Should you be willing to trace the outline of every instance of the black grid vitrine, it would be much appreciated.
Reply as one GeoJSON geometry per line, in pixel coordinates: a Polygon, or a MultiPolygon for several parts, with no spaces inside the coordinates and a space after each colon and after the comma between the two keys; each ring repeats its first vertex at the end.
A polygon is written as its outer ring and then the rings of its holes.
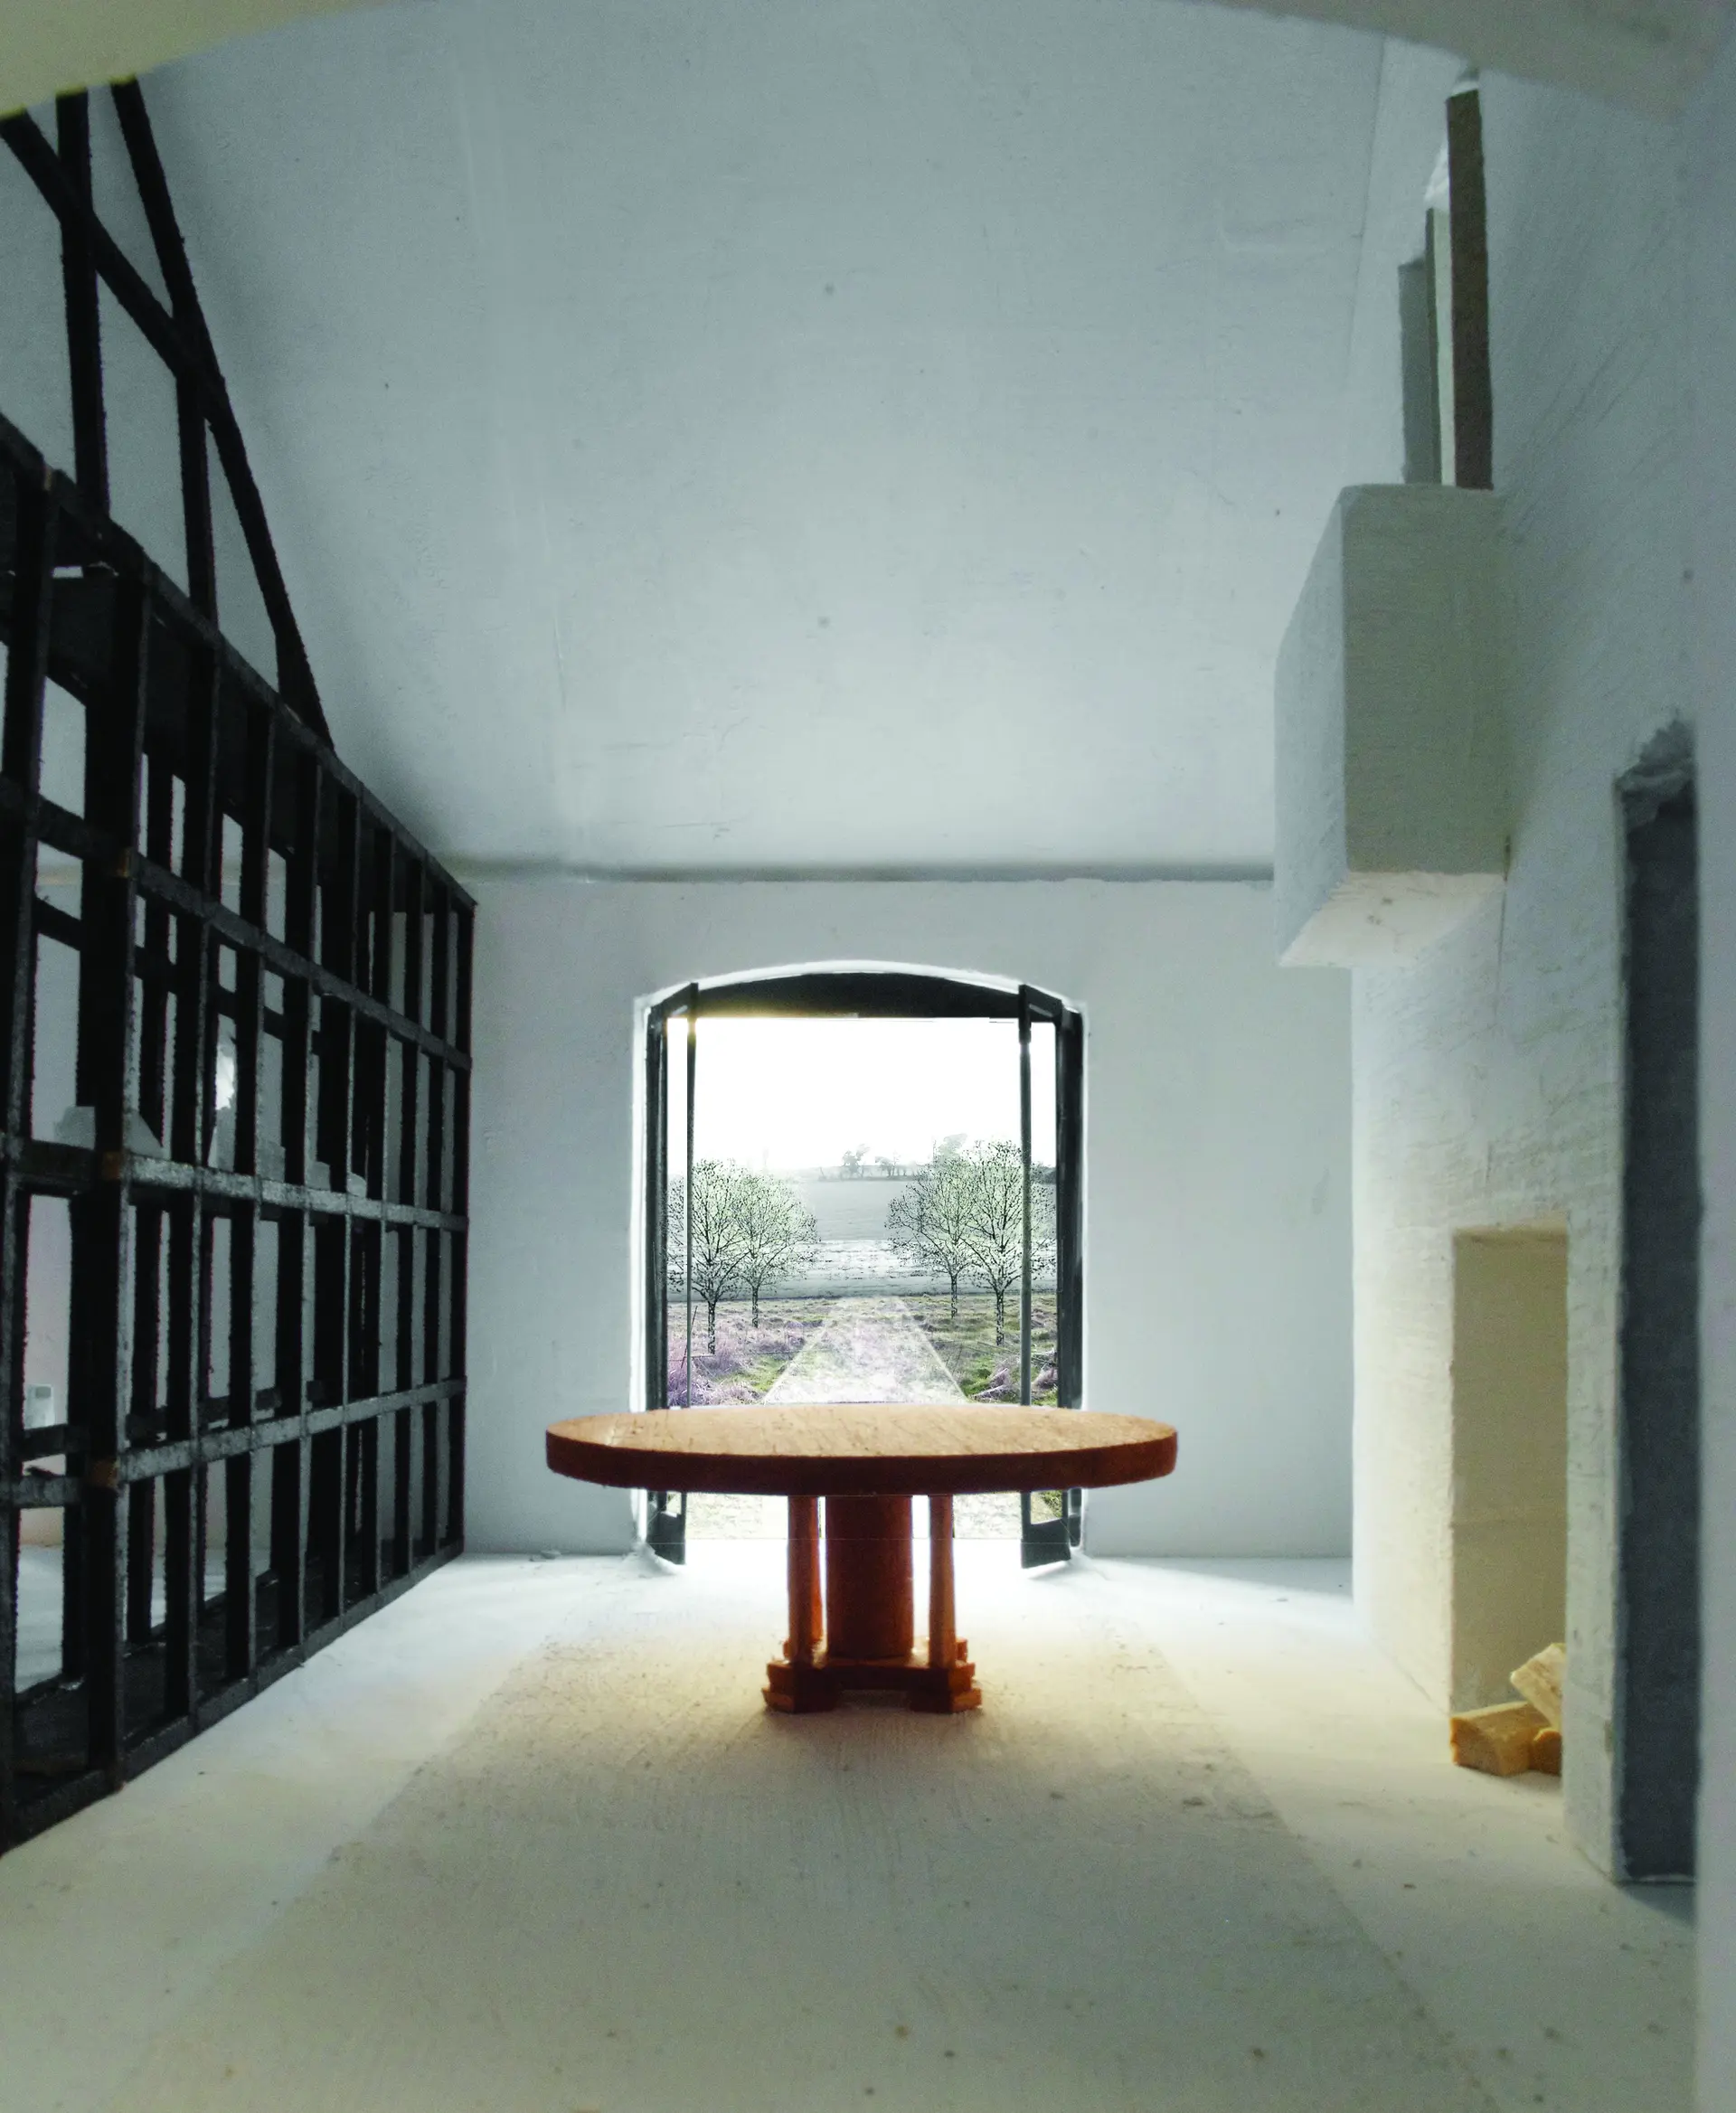
{"type": "Polygon", "coordinates": [[[5,656],[0,839],[0,1847],[24,1838],[148,1766],[457,1552],[462,1533],[472,901],[340,763],[325,740],[82,491],[0,420],[0,641],[5,656]],[[64,1400],[31,1382],[32,1344],[61,1344],[64,1400]]]}

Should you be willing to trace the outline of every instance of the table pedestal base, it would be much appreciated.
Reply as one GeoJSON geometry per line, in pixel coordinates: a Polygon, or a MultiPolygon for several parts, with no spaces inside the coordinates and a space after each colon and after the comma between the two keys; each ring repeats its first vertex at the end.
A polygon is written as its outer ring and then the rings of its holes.
{"type": "Polygon", "coordinates": [[[769,1664],[766,1706],[788,1714],[833,1710],[850,1691],[901,1691],[910,1708],[932,1713],[954,1713],[979,1707],[982,1700],[965,1642],[955,1635],[951,1497],[930,1496],[929,1636],[925,1654],[911,1649],[913,1623],[910,1499],[828,1499],[826,1564],[834,1646],[824,1647],[818,1498],[791,1497],[788,1552],[789,1628],[783,1658],[769,1664]]]}
{"type": "Polygon", "coordinates": [[[835,1709],[847,1692],[903,1692],[909,1709],[931,1713],[951,1713],[980,1707],[982,1697],[962,1638],[955,1645],[956,1655],[951,1665],[936,1665],[914,1653],[901,1660],[835,1660],[822,1650],[809,1665],[794,1664],[787,1658],[769,1663],[764,1699],[769,1708],[789,1713],[810,1713],[835,1709]]]}

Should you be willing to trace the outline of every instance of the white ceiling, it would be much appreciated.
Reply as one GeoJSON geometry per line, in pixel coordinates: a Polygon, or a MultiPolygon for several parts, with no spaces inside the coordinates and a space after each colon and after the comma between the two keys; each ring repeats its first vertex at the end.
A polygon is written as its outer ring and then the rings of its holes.
{"type": "Polygon", "coordinates": [[[1271,661],[1341,473],[1352,333],[1382,66],[1381,40],[1341,30],[1149,0],[432,0],[251,38],[153,76],[146,88],[204,294],[341,751],[439,848],[458,857],[632,871],[1229,868],[1262,865],[1271,854],[1271,661]]]}
{"type": "MultiPolygon", "coordinates": [[[[1345,23],[1463,54],[1484,67],[1571,87],[1655,115],[1672,115],[1704,73],[1736,14],[1729,0],[1225,0],[1229,3],[1345,23]]],[[[56,0],[53,5],[14,6],[0,24],[0,112],[34,102],[63,89],[127,76],[294,18],[382,4],[381,0],[56,0]]]]}

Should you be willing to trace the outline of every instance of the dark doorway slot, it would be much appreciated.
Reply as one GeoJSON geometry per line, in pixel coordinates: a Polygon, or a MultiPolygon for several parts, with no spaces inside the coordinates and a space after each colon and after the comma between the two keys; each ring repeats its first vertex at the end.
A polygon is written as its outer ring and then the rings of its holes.
{"type": "Polygon", "coordinates": [[[1620,1347],[1618,1682],[1616,1702],[1617,1829],[1623,1875],[1640,1880],[1686,1878],[1694,1872],[1701,1650],[1699,1554],[1700,1475],[1697,844],[1692,762],[1684,736],[1665,736],[1622,790],[1627,852],[1622,1320],[1620,1347]]]}
{"type": "Polygon", "coordinates": [[[1480,98],[1475,84],[1462,84],[1447,101],[1445,164],[1430,185],[1425,209],[1421,254],[1399,268],[1399,310],[1404,482],[1493,488],[1493,411],[1489,333],[1489,297],[1486,186],[1480,98]]]}

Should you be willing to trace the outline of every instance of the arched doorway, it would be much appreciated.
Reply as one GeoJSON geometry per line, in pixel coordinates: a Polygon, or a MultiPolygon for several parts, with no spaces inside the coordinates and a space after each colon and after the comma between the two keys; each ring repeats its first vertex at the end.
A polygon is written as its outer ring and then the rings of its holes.
{"type": "MultiPolygon", "coordinates": [[[[735,1390],[716,1394],[719,1305],[732,1290],[750,1302],[757,1328],[762,1292],[779,1289],[838,1299],[831,1332],[848,1300],[854,1323],[873,1304],[831,1283],[843,1260],[822,1241],[791,1172],[822,1184],[882,1184],[888,1193],[885,1287],[926,1278],[946,1286],[952,1323],[958,1323],[961,1282],[977,1288],[992,1309],[994,1344],[1005,1353],[987,1373],[961,1371],[958,1332],[929,1331],[944,1361],[972,1382],[949,1396],[1079,1407],[1082,1375],[1082,1236],[1083,1018],[1060,997],[1035,988],[911,969],[856,966],[796,969],[686,986],[653,1001],[646,1009],[643,1228],[644,1407],[653,1412],[766,1395],[735,1390]],[[704,1028],[750,1023],[998,1023],[1013,1071],[1007,1137],[929,1136],[901,1157],[846,1148],[836,1165],[768,1171],[708,1154],[703,1135],[704,1028]],[[731,1214],[761,1227],[730,1238],[731,1214]]],[[[1066,1561],[1080,1539],[1082,1494],[1073,1490],[1019,1498],[1021,1560],[1028,1566],[1066,1561]]],[[[689,1512],[680,1494],[648,1493],[646,1542],[668,1561],[684,1561],[689,1512]]],[[[801,1390],[818,1347],[802,1341],[774,1399],[812,1398],[801,1390]]],[[[842,1391],[835,1382],[819,1399],[892,1399],[894,1394],[842,1391]]],[[[873,1274],[873,1257],[854,1254],[848,1264],[873,1274]]],[[[909,1313],[892,1318],[909,1335],[909,1313]]]]}

